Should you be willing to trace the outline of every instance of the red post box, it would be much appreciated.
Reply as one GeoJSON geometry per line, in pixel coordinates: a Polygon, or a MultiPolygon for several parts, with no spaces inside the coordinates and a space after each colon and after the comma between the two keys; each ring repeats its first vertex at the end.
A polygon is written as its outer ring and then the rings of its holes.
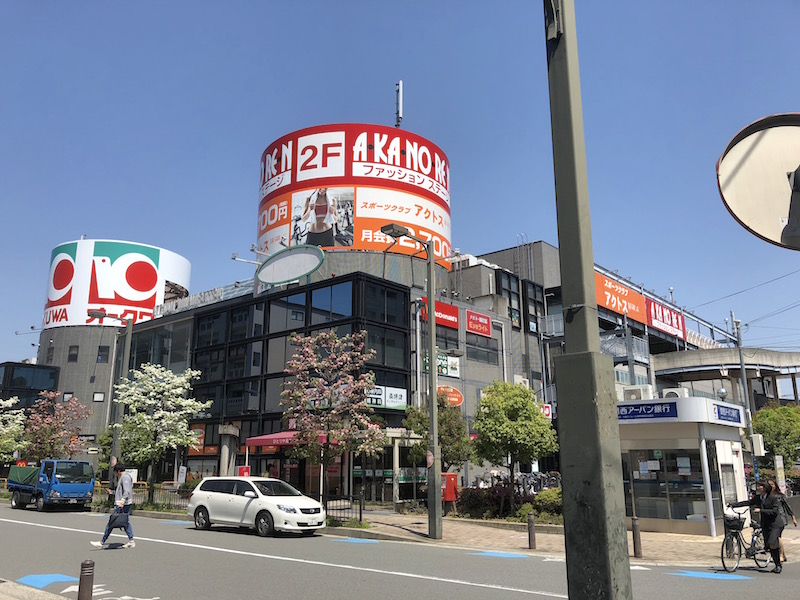
{"type": "Polygon", "coordinates": [[[455,502],[457,499],[457,473],[442,473],[441,477],[442,495],[442,500],[445,502],[455,502]]]}

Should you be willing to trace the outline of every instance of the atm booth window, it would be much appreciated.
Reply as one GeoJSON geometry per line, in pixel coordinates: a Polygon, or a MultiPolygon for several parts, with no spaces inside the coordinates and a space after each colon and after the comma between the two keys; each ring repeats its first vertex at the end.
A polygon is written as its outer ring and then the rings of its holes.
{"type": "MultiPolygon", "coordinates": [[[[625,490],[626,516],[634,516],[632,504],[635,501],[635,516],[640,518],[667,519],[686,521],[706,521],[706,498],[700,450],[633,450],[622,455],[625,490]]],[[[715,513],[720,514],[722,510],[715,444],[711,443],[708,447],[708,457],[712,498],[715,513]]]]}

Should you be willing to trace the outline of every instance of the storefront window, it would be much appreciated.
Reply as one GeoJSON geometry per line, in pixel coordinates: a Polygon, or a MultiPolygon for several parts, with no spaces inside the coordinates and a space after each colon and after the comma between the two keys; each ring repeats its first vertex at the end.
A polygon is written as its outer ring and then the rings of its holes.
{"type": "Polygon", "coordinates": [[[663,456],[661,450],[637,450],[630,452],[631,470],[635,501],[636,516],[640,518],[654,518],[669,519],[669,514],[663,456]]]}
{"type": "Polygon", "coordinates": [[[669,501],[672,520],[705,520],[706,508],[702,468],[699,451],[694,450],[665,451],[665,459],[669,489],[669,501]]]}

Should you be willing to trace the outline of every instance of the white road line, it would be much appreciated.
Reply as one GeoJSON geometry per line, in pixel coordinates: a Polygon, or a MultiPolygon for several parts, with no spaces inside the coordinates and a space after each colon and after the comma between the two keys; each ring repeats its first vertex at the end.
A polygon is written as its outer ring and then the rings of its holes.
{"type": "MultiPolygon", "coordinates": [[[[551,592],[524,589],[466,581],[462,580],[423,575],[399,571],[391,571],[358,566],[336,564],[318,561],[280,556],[230,549],[214,547],[204,545],[142,537],[136,536],[137,542],[144,541],[244,556],[287,562],[319,566],[337,569],[365,572],[382,575],[391,575],[399,577],[460,585],[479,588],[512,592],[523,594],[548,597],[568,600],[568,595],[551,592]]],[[[0,522],[4,522],[64,531],[97,535],[97,531],[36,523],[0,518],[0,522]]],[[[118,537],[125,537],[121,534],[111,534],[118,537]]]]}

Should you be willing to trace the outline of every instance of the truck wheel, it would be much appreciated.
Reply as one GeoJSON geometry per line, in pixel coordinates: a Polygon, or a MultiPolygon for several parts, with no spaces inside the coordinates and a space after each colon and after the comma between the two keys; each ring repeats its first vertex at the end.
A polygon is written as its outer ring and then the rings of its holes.
{"type": "Polygon", "coordinates": [[[36,498],[35,502],[36,508],[37,511],[42,512],[46,510],[46,506],[43,495],[38,495],[36,498]]]}
{"type": "Polygon", "coordinates": [[[12,495],[11,502],[11,507],[15,509],[24,509],[26,504],[22,504],[21,495],[18,491],[14,491],[12,495]]]}

